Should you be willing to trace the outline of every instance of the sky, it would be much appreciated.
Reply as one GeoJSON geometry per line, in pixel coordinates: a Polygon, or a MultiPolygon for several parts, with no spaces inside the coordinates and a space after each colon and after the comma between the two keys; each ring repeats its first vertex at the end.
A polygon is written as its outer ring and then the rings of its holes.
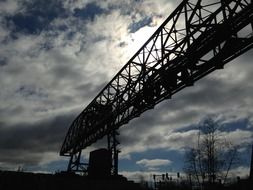
{"type": "MultiPolygon", "coordinates": [[[[15,170],[21,166],[25,171],[40,172],[52,172],[66,170],[68,159],[58,155],[65,136],[71,123],[75,118],[89,103],[152,34],[181,1],[163,0],[68,0],[0,0],[0,166],[0,170],[15,170]]],[[[120,129],[120,139],[119,172],[132,179],[139,178],[141,174],[148,176],[155,173],[174,172],[182,172],[183,168],[185,150],[195,144],[198,126],[209,116],[222,123],[221,134],[228,140],[239,146],[239,150],[243,158],[241,163],[233,168],[234,175],[248,175],[253,137],[253,102],[252,98],[253,90],[253,51],[251,50],[226,65],[225,69],[216,71],[196,83],[193,87],[185,89],[175,95],[170,100],[166,100],[120,129]]],[[[88,160],[89,151],[107,146],[102,140],[83,151],[83,160],[88,160]]]]}

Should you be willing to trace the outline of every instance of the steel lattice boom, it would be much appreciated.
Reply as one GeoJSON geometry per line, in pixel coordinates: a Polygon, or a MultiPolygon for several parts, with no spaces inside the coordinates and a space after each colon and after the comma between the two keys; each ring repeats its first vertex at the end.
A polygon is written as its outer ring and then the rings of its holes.
{"type": "Polygon", "coordinates": [[[143,46],[139,50],[102,90],[93,100],[78,116],[73,122],[68,131],[59,155],[68,156],[72,156],[93,143],[112,132],[147,110],[152,108],[157,104],[165,99],[171,98],[173,94],[188,86],[192,86],[194,82],[215,70],[223,68],[224,65],[253,47],[253,37],[252,33],[253,19],[253,8],[251,0],[218,0],[208,4],[207,1],[197,0],[184,0],[162,24],[143,46]]]}

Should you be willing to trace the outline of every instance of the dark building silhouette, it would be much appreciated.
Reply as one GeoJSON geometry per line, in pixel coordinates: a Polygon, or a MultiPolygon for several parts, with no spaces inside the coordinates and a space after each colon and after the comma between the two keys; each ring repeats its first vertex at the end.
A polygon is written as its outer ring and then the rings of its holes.
{"type": "Polygon", "coordinates": [[[92,178],[105,178],[110,176],[111,174],[111,153],[109,150],[105,149],[99,149],[91,152],[90,153],[88,171],[88,176],[92,178]]]}

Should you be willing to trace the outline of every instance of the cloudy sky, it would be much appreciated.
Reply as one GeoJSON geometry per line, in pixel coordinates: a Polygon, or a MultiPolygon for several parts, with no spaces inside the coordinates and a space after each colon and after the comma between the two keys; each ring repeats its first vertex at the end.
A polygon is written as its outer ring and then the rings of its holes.
{"type": "MultiPolygon", "coordinates": [[[[0,169],[17,169],[20,165],[27,171],[53,172],[57,170],[66,170],[68,159],[59,156],[59,151],[67,131],[72,121],[131,57],[181,1],[163,0],[53,0],[0,0],[0,169]]],[[[119,165],[120,173],[135,178],[140,172],[148,174],[163,172],[173,172],[182,171],[185,148],[194,145],[198,126],[206,117],[212,117],[220,121],[223,127],[222,133],[227,139],[240,146],[240,151],[244,161],[233,170],[247,176],[250,162],[250,149],[253,139],[253,102],[252,98],[253,90],[253,52],[252,50],[226,65],[224,70],[217,71],[198,81],[194,87],[188,88],[177,94],[171,99],[157,105],[154,110],[150,110],[120,129],[120,147],[121,151],[119,165]]],[[[95,148],[107,145],[102,141],[83,151],[83,158],[87,160],[89,151],[95,148]]]]}

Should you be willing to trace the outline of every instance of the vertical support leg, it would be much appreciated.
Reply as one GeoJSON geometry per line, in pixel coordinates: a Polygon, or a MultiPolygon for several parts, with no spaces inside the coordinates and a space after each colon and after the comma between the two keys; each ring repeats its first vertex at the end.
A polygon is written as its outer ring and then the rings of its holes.
{"type": "Polygon", "coordinates": [[[87,174],[87,168],[88,164],[84,163],[81,162],[81,152],[83,151],[80,151],[76,153],[71,155],[69,162],[67,171],[70,172],[76,172],[84,174],[87,174]]]}
{"type": "Polygon", "coordinates": [[[71,155],[68,166],[68,170],[69,172],[73,171],[77,171],[79,168],[80,159],[81,155],[81,151],[80,151],[76,153],[71,155]]]}
{"type": "Polygon", "coordinates": [[[68,165],[67,172],[71,172],[72,165],[74,157],[73,153],[70,157],[68,165]]]}
{"type": "Polygon", "coordinates": [[[107,136],[108,138],[108,150],[110,150],[112,154],[112,166],[111,171],[112,175],[118,175],[118,155],[120,151],[117,148],[118,145],[120,144],[116,137],[117,136],[120,134],[115,130],[114,130],[107,136]]]}
{"type": "Polygon", "coordinates": [[[113,174],[116,175],[118,175],[118,158],[119,150],[117,149],[117,145],[118,145],[120,144],[116,137],[116,135],[120,135],[119,134],[117,131],[113,131],[113,159],[114,165],[113,163],[114,167],[113,174]]]}

